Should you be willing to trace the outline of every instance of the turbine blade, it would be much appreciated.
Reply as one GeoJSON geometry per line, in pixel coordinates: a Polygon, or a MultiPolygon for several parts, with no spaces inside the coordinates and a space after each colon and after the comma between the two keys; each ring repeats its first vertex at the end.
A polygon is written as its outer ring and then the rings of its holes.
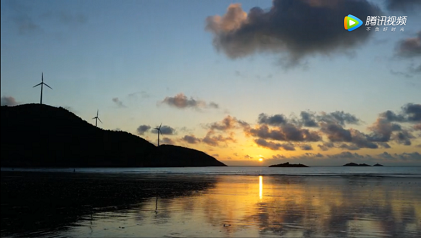
{"type": "Polygon", "coordinates": [[[43,84],[45,85],[51,89],[52,89],[50,86],[45,83],[43,84]]]}
{"type": "Polygon", "coordinates": [[[96,119],[96,117],[95,117],[91,119],[96,119]]]}
{"type": "Polygon", "coordinates": [[[34,86],[32,87],[35,87],[41,85],[43,83],[40,83],[34,86]]]}
{"type": "Polygon", "coordinates": [[[102,122],[98,117],[98,119],[102,124],[102,122]]]}

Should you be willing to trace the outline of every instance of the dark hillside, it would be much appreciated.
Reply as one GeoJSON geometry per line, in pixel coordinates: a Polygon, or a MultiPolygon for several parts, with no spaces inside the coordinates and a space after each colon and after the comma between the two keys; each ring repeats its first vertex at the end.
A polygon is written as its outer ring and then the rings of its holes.
{"type": "Polygon", "coordinates": [[[178,149],[176,155],[172,154],[171,158],[159,157],[159,162],[152,157],[157,153],[157,147],[144,139],[126,132],[105,130],[98,128],[83,120],[68,110],[40,104],[27,104],[11,107],[1,106],[1,167],[112,167],[157,166],[192,166],[199,164],[203,166],[213,166],[223,164],[202,152],[192,154],[189,148],[178,149]],[[181,154],[190,155],[194,160],[182,159],[181,154]],[[173,159],[185,161],[174,163],[173,159]]]}

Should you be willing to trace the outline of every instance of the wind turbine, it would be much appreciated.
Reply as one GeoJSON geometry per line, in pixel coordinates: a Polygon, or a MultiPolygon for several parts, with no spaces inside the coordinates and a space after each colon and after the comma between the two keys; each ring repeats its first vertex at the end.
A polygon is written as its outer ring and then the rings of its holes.
{"type": "Polygon", "coordinates": [[[42,104],[43,89],[43,85],[44,85],[50,88],[51,90],[52,88],[50,86],[43,82],[43,71],[42,74],[42,82],[32,87],[36,87],[40,85],[41,85],[41,91],[40,100],[40,104],[42,104]]]}
{"type": "Polygon", "coordinates": [[[97,114],[96,116],[97,117],[91,118],[96,120],[95,125],[97,128],[97,123],[98,119],[101,123],[103,122],[99,119],[98,114],[99,111],[97,109],[97,114]]]}
{"type": "Polygon", "coordinates": [[[162,122],[161,125],[159,127],[153,128],[157,130],[158,134],[158,148],[159,146],[159,134],[161,133],[162,135],[161,130],[162,122]]]}

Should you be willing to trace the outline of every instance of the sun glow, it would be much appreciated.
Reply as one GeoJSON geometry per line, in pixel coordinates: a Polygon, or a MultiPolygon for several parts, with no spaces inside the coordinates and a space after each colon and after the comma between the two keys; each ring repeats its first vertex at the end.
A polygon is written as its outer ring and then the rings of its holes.
{"type": "Polygon", "coordinates": [[[263,160],[263,158],[259,158],[259,161],[262,162],[263,160]]]}

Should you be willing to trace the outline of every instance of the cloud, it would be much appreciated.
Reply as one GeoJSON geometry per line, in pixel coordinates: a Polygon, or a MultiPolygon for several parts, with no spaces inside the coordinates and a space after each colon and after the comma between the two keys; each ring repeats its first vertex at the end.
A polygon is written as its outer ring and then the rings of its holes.
{"type": "Polygon", "coordinates": [[[14,97],[10,96],[4,96],[2,97],[1,98],[1,106],[6,106],[4,105],[10,106],[14,106],[18,104],[15,99],[14,97]]]}
{"type": "Polygon", "coordinates": [[[421,130],[421,123],[419,124],[414,125],[414,127],[412,127],[416,130],[421,130]]]}
{"type": "Polygon", "coordinates": [[[238,122],[236,118],[232,117],[229,115],[222,120],[223,121],[213,123],[209,125],[209,129],[213,131],[214,130],[224,131],[235,128],[238,122]]]}
{"type": "MultiPolygon", "coordinates": [[[[385,142],[394,141],[397,143],[407,145],[411,145],[411,139],[415,138],[410,132],[409,130],[403,128],[403,127],[400,123],[417,123],[421,122],[421,104],[408,103],[402,107],[400,113],[396,113],[392,111],[388,110],[386,112],[380,113],[376,121],[368,129],[372,132],[369,136],[369,141],[380,142],[385,142]]],[[[417,127],[415,125],[414,129],[417,127]]]]}
{"type": "Polygon", "coordinates": [[[280,144],[282,143],[276,143],[264,140],[264,139],[259,138],[254,140],[256,144],[262,147],[267,148],[273,150],[278,150],[282,148],[282,149],[290,151],[294,151],[295,149],[294,145],[290,143],[286,143],[280,144]]]}
{"type": "Polygon", "coordinates": [[[421,7],[421,1],[419,0],[386,0],[386,5],[388,10],[395,11],[401,11],[405,12],[409,10],[416,10],[416,9],[421,7]]]}
{"type": "Polygon", "coordinates": [[[200,142],[201,141],[198,137],[197,139],[194,135],[186,135],[181,139],[184,141],[191,144],[195,144],[200,142]]]}
{"type": "Polygon", "coordinates": [[[208,132],[207,134],[201,141],[206,144],[212,146],[219,146],[221,141],[226,143],[229,142],[235,142],[235,139],[231,136],[225,136],[225,137],[222,135],[214,135],[213,132],[208,132]]]}
{"type": "Polygon", "coordinates": [[[303,123],[303,126],[308,127],[318,127],[318,125],[316,121],[316,118],[314,113],[302,111],[300,114],[302,123],[303,123]]]}
{"type": "Polygon", "coordinates": [[[280,114],[272,115],[274,116],[269,116],[263,113],[260,113],[258,117],[258,123],[261,124],[265,124],[273,126],[281,125],[287,123],[287,119],[284,115],[280,114]]]}
{"type": "Polygon", "coordinates": [[[303,150],[313,150],[312,146],[308,144],[302,144],[301,146],[300,144],[300,148],[303,150]]]}
{"type": "Polygon", "coordinates": [[[299,128],[292,124],[289,123],[277,128],[271,129],[266,125],[258,126],[254,128],[250,128],[245,131],[247,135],[256,137],[264,139],[268,139],[282,141],[293,141],[297,142],[308,141],[308,142],[315,141],[320,141],[321,139],[320,135],[315,131],[311,131],[307,129],[299,128]]]}
{"type": "Polygon", "coordinates": [[[175,142],[171,139],[167,137],[165,137],[160,140],[162,144],[175,144],[175,142]]]}
{"type": "Polygon", "coordinates": [[[121,100],[118,100],[120,99],[116,97],[111,100],[119,107],[122,108],[126,107],[125,106],[121,100]]]}
{"type": "Polygon", "coordinates": [[[323,144],[319,144],[318,146],[321,150],[326,151],[330,149],[330,148],[334,148],[335,147],[333,143],[331,142],[324,142],[323,144]]]}
{"type": "MultiPolygon", "coordinates": [[[[169,126],[163,125],[162,125],[160,129],[160,133],[163,135],[174,135],[176,131],[175,129],[169,126]]],[[[159,133],[158,132],[156,129],[152,129],[151,132],[155,134],[159,133]]]]}
{"type": "Polygon", "coordinates": [[[7,9],[6,11],[10,13],[10,20],[14,23],[17,28],[19,34],[26,34],[40,32],[44,32],[45,29],[52,30],[48,29],[49,25],[44,23],[49,22],[57,22],[63,25],[78,25],[85,24],[88,20],[87,16],[81,13],[71,13],[67,11],[67,9],[59,11],[48,11],[41,13],[33,11],[32,7],[25,4],[21,4],[25,1],[6,1],[2,2],[2,8],[7,9]]]}
{"type": "Polygon", "coordinates": [[[406,116],[407,120],[410,122],[421,122],[421,104],[415,104],[409,103],[402,107],[403,111],[403,112],[406,116]]]}
{"type": "Polygon", "coordinates": [[[144,133],[148,131],[151,127],[148,125],[140,125],[137,129],[137,133],[140,135],[144,135],[144,133]]]}
{"type": "Polygon", "coordinates": [[[415,57],[420,57],[421,55],[421,31],[419,31],[415,37],[405,39],[398,42],[396,49],[396,53],[398,56],[410,58],[415,57]]]}
{"type": "Polygon", "coordinates": [[[346,124],[359,124],[360,122],[360,120],[355,116],[349,113],[346,113],[342,111],[334,111],[336,112],[328,113],[322,112],[320,116],[317,116],[317,120],[320,122],[337,123],[340,125],[344,126],[346,124]]]}
{"type": "Polygon", "coordinates": [[[147,92],[143,91],[137,91],[139,92],[135,92],[128,94],[128,96],[129,98],[135,100],[139,98],[139,97],[144,99],[145,98],[149,98],[150,96],[147,92]]]}
{"type": "Polygon", "coordinates": [[[258,7],[252,8],[248,14],[242,9],[241,4],[231,4],[223,16],[207,16],[205,29],[213,34],[213,44],[216,50],[224,53],[231,59],[241,58],[257,53],[269,52],[287,55],[288,59],[288,65],[297,65],[300,59],[306,56],[317,54],[328,55],[335,52],[344,52],[357,46],[366,41],[371,33],[359,28],[351,34],[343,30],[343,18],[351,12],[362,20],[370,16],[378,15],[379,9],[365,0],[357,1],[348,1],[344,0],[332,1],[310,0],[274,0],[271,8],[266,11],[258,7]]]}
{"type": "Polygon", "coordinates": [[[209,108],[218,109],[219,105],[213,102],[207,103],[206,102],[201,100],[197,100],[191,97],[190,99],[182,93],[180,93],[173,97],[167,97],[162,101],[160,103],[164,104],[181,109],[187,108],[200,109],[209,108]]]}

